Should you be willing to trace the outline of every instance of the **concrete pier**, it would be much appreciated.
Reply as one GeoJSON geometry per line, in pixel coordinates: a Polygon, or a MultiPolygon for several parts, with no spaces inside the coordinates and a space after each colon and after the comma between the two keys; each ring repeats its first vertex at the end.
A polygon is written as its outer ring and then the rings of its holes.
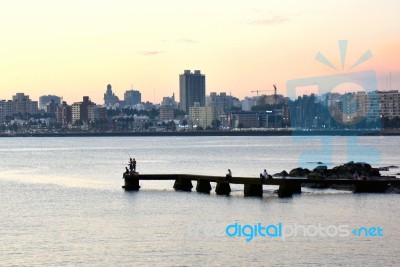
{"type": "Polygon", "coordinates": [[[209,194],[211,190],[211,182],[216,182],[216,188],[215,193],[218,195],[229,195],[231,192],[230,184],[239,184],[244,186],[244,196],[251,196],[262,197],[264,185],[279,185],[278,197],[290,197],[294,194],[301,193],[301,189],[302,185],[325,185],[329,187],[333,185],[343,185],[352,186],[355,193],[381,193],[386,191],[389,187],[396,188],[400,188],[400,179],[393,177],[373,177],[368,180],[336,179],[312,179],[292,177],[287,177],[284,179],[278,178],[261,180],[260,178],[250,177],[232,177],[228,182],[225,176],[191,175],[181,174],[151,174],[139,175],[139,173],[133,174],[124,174],[125,185],[122,187],[128,190],[133,190],[137,191],[140,187],[139,182],[149,180],[175,180],[173,188],[180,191],[191,191],[193,187],[192,181],[197,181],[196,191],[209,194]]]}

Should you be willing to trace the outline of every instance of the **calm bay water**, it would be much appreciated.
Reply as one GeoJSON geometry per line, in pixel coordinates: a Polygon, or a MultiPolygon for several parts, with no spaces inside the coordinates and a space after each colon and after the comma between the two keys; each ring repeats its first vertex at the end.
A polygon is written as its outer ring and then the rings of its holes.
{"type": "MultiPolygon", "coordinates": [[[[330,166],[344,163],[351,160],[369,162],[376,166],[400,165],[399,152],[399,137],[171,137],[103,137],[96,138],[0,138],[0,233],[1,239],[0,262],[2,266],[21,265],[35,266],[46,265],[65,265],[94,266],[98,265],[137,266],[252,266],[335,265],[396,266],[399,251],[400,235],[398,230],[399,194],[354,194],[342,191],[305,189],[303,194],[287,199],[279,199],[273,192],[277,187],[265,187],[264,198],[243,198],[242,186],[232,186],[233,192],[231,197],[173,191],[173,181],[144,181],[140,192],[124,192],[122,174],[130,156],[137,159],[139,173],[186,173],[224,175],[229,167],[236,176],[257,176],[266,167],[271,174],[300,166],[312,168],[320,161],[330,166]],[[284,241],[280,238],[258,237],[247,243],[244,237],[230,237],[218,234],[235,221],[239,224],[269,224],[289,226],[298,225],[348,226],[350,230],[364,226],[383,228],[384,237],[362,236],[292,236],[284,241]]],[[[399,173],[400,169],[391,169],[387,174],[399,173]]]]}

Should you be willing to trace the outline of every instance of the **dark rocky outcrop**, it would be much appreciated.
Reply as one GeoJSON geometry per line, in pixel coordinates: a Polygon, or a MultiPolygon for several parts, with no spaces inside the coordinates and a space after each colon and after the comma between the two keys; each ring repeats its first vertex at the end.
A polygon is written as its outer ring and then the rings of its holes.
{"type": "MultiPolygon", "coordinates": [[[[315,168],[311,171],[299,167],[291,170],[288,175],[291,177],[305,177],[309,179],[321,180],[326,179],[354,179],[354,174],[357,172],[360,178],[358,179],[373,180],[377,180],[385,178],[394,178],[396,177],[381,176],[379,168],[373,168],[370,164],[363,162],[355,162],[351,161],[342,165],[336,166],[330,169],[325,165],[320,165],[315,168]]],[[[307,185],[303,183],[303,186],[307,186],[313,188],[331,188],[341,190],[352,190],[354,185],[339,185],[320,183],[322,184],[313,184],[315,183],[307,185]]],[[[400,192],[400,188],[391,186],[390,190],[393,192],[400,192]]],[[[366,192],[370,189],[366,188],[360,188],[361,192],[366,192]]],[[[370,190],[380,191],[376,188],[371,188],[370,190]]],[[[393,168],[397,166],[390,166],[386,168],[393,168]]],[[[382,187],[381,192],[387,189],[382,187]]],[[[280,176],[277,173],[276,176],[280,176]]]]}
{"type": "Polygon", "coordinates": [[[310,170],[306,168],[304,169],[300,167],[298,168],[293,169],[289,172],[289,176],[294,177],[306,177],[310,172],[310,170]]]}
{"type": "Polygon", "coordinates": [[[288,176],[289,174],[285,171],[287,170],[283,170],[282,172],[274,174],[273,177],[283,177],[283,178],[288,176]]]}

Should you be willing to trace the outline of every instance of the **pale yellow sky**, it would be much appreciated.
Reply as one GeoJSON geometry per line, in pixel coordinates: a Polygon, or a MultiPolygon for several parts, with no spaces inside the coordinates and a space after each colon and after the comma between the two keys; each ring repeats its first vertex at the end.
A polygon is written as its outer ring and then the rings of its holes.
{"type": "Polygon", "coordinates": [[[200,69],[206,76],[206,92],[229,92],[240,98],[252,94],[251,90],[272,89],[272,84],[277,83],[279,92],[284,93],[287,80],[312,76],[328,75],[337,73],[314,59],[317,52],[324,54],[341,72],[338,40],[349,40],[345,72],[368,48],[372,51],[373,57],[353,71],[372,69],[377,71],[380,89],[386,89],[385,78],[392,72],[392,89],[400,89],[400,44],[398,11],[400,7],[400,2],[394,0],[372,1],[314,1],[310,0],[286,1],[248,0],[244,1],[210,0],[199,1],[169,0],[134,1],[130,0],[96,1],[15,0],[11,1],[0,1],[0,99],[9,99],[17,92],[24,92],[36,100],[41,95],[54,94],[62,96],[69,103],[80,100],[83,95],[89,95],[96,103],[103,103],[102,98],[108,83],[112,84],[114,92],[122,99],[125,90],[132,88],[142,91],[142,100],[159,102],[163,96],[179,95],[178,75],[186,69],[200,69]]]}

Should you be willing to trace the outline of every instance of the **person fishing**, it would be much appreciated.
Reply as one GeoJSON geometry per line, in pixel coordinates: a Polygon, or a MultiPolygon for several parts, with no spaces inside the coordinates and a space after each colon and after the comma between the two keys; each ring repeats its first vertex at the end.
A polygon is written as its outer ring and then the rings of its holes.
{"type": "Polygon", "coordinates": [[[131,173],[134,171],[134,162],[131,157],[129,160],[129,169],[131,173]]]}
{"type": "Polygon", "coordinates": [[[136,172],[136,162],[135,158],[133,158],[132,165],[133,171],[136,172]]]}

